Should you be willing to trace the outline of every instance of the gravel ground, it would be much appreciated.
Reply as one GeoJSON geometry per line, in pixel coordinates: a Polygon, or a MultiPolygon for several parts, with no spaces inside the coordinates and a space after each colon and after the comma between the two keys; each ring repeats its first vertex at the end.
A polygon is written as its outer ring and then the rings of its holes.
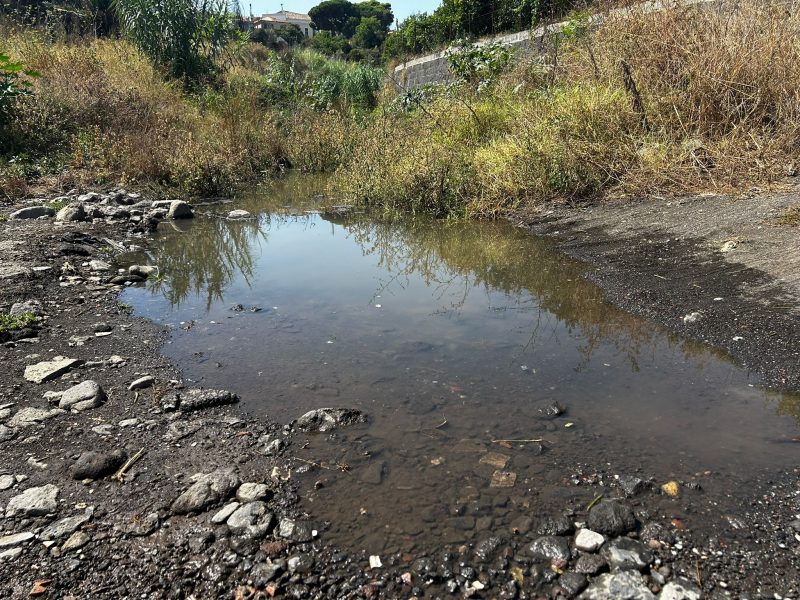
{"type": "MultiPolygon", "coordinates": [[[[103,598],[449,598],[607,598],[796,597],[800,588],[797,473],[780,473],[753,486],[751,503],[735,515],[719,515],[713,499],[685,482],[666,489],[589,464],[577,465],[564,486],[592,486],[599,502],[557,515],[531,514],[529,531],[496,531],[477,544],[404,555],[376,557],[347,555],[325,542],[325,524],[299,511],[295,472],[316,468],[292,459],[292,449],[319,428],[347,426],[360,415],[334,414],[279,424],[244,416],[235,404],[235,391],[186,390],[179,372],[158,353],[167,333],[118,304],[119,290],[148,276],[144,271],[117,273],[114,254],[147,243],[147,233],[159,220],[188,213],[185,205],[154,206],[138,197],[120,192],[70,199],[57,218],[9,219],[0,225],[0,312],[38,312],[38,321],[2,334],[0,397],[0,512],[0,597],[103,598]],[[705,516],[722,526],[692,531],[678,515],[705,516]]],[[[798,386],[796,308],[774,310],[769,301],[788,302],[797,279],[778,282],[741,256],[735,262],[713,249],[717,239],[655,227],[648,221],[634,227],[635,212],[652,218],[654,207],[643,204],[636,207],[596,207],[576,219],[557,212],[523,219],[533,228],[556,236],[567,252],[597,261],[591,274],[618,304],[733,351],[728,337],[745,332],[749,350],[733,355],[775,384],[798,386]],[[611,231],[623,210],[631,211],[626,230],[611,231]],[[703,317],[685,324],[682,316],[697,311],[703,317]],[[733,310],[739,325],[725,324],[733,310]]],[[[0,211],[6,216],[23,204],[0,211]]]]}

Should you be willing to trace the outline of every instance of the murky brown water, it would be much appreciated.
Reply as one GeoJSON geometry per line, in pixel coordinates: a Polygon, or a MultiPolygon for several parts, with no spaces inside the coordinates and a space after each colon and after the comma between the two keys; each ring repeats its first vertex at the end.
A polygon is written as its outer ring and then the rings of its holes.
{"type": "Polygon", "coordinates": [[[665,480],[711,470],[704,487],[736,504],[724,490],[742,490],[753,476],[797,464],[798,447],[787,442],[797,435],[798,398],[764,391],[714,349],[687,341],[606,304],[601,291],[581,278],[586,267],[550,250],[549,244],[501,223],[456,223],[407,218],[384,221],[357,214],[323,215],[304,211],[314,204],[314,180],[293,179],[234,203],[204,207],[219,216],[243,207],[259,217],[243,222],[205,215],[179,227],[163,226],[152,248],[152,262],[160,266],[162,278],[125,295],[139,313],[172,326],[175,334],[164,351],[184,369],[185,377],[204,386],[230,388],[242,396],[244,409],[286,422],[311,409],[326,406],[356,407],[370,414],[371,424],[314,438],[297,454],[326,467],[295,475],[324,485],[304,498],[309,511],[332,524],[325,535],[341,545],[375,554],[475,540],[484,530],[525,530],[529,517],[590,501],[593,491],[570,482],[582,465],[665,480]],[[491,487],[495,470],[516,474],[513,487],[491,487]],[[539,410],[556,400],[567,413],[548,421],[539,410]],[[230,310],[236,304],[264,309],[258,312],[230,310]],[[505,443],[495,440],[542,440],[505,443]]]}

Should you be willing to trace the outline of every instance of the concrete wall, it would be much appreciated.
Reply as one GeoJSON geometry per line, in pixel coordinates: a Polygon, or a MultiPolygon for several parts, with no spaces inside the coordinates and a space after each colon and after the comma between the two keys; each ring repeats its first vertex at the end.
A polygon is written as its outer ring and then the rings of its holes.
{"type": "MultiPolygon", "coordinates": [[[[390,76],[400,91],[408,91],[424,85],[447,83],[451,78],[445,52],[439,52],[409,60],[397,66],[390,76]]],[[[480,45],[494,42],[508,46],[523,54],[541,51],[547,38],[553,34],[558,34],[568,22],[562,22],[541,27],[534,30],[502,35],[483,39],[476,43],[480,45]]],[[[616,9],[604,14],[596,14],[591,18],[592,24],[598,24],[610,16],[640,15],[644,13],[662,10],[666,7],[702,5],[709,8],[713,2],[721,8],[725,1],[715,0],[654,0],[631,7],[616,9]]]]}

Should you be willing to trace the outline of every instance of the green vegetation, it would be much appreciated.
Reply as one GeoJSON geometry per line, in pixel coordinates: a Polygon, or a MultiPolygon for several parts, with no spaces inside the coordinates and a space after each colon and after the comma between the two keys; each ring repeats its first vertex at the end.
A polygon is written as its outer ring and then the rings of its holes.
{"type": "Polygon", "coordinates": [[[38,317],[31,313],[25,313],[17,315],[0,314],[0,333],[3,333],[15,330],[23,329],[36,322],[38,317]]]}
{"type": "Polygon", "coordinates": [[[323,0],[320,4],[310,9],[309,14],[313,21],[314,27],[319,33],[311,40],[311,45],[317,50],[329,56],[347,57],[353,60],[367,60],[376,63],[380,61],[380,51],[389,33],[389,29],[394,21],[391,5],[372,0],[356,3],[352,3],[347,0],[323,0]]]}

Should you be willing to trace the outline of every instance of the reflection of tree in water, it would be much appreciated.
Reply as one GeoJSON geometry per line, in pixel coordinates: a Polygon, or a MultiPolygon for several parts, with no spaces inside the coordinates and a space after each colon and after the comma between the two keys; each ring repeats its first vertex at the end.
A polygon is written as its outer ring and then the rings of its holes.
{"type": "MultiPolygon", "coordinates": [[[[420,278],[437,292],[437,297],[452,296],[451,310],[460,310],[472,289],[481,288],[486,292],[501,291],[516,303],[496,310],[525,310],[533,312],[531,339],[526,348],[534,346],[546,335],[555,331],[556,323],[547,328],[549,312],[571,331],[580,331],[585,342],[578,348],[584,358],[576,368],[583,370],[600,344],[611,344],[628,360],[633,370],[638,370],[638,357],[647,348],[655,354],[657,341],[665,334],[657,326],[615,308],[605,301],[603,291],[582,278],[585,267],[553,251],[547,242],[519,231],[505,223],[445,222],[419,218],[405,218],[392,221],[378,221],[351,215],[325,215],[327,219],[342,225],[362,248],[364,255],[376,255],[379,263],[392,277],[383,283],[378,293],[390,292],[393,285],[405,286],[413,276],[420,278]]],[[[670,345],[677,345],[686,356],[701,364],[710,361],[713,355],[726,356],[697,343],[674,336],[667,336],[670,345]]]]}
{"type": "Polygon", "coordinates": [[[259,239],[266,240],[267,234],[262,228],[263,220],[244,220],[230,221],[219,218],[196,219],[184,232],[171,231],[158,237],[153,247],[161,276],[151,283],[152,293],[161,294],[173,305],[181,304],[191,293],[199,297],[205,295],[207,310],[214,301],[223,299],[225,290],[239,274],[249,286],[253,280],[254,259],[253,252],[259,239]]]}

